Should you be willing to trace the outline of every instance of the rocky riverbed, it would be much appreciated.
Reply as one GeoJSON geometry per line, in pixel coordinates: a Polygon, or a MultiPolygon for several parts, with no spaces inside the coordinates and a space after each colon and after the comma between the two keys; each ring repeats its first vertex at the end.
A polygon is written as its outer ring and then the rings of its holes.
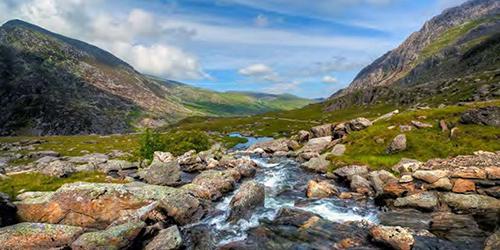
{"type": "MultiPolygon", "coordinates": [[[[331,170],[329,155],[341,155],[345,150],[341,140],[353,130],[363,130],[373,123],[363,117],[343,123],[322,125],[299,133],[291,138],[272,140],[268,138],[250,138],[251,143],[239,145],[230,151],[216,145],[209,150],[199,153],[191,151],[177,158],[167,152],[156,152],[152,163],[147,165],[114,159],[114,155],[92,154],[79,157],[61,157],[56,152],[44,151],[29,154],[37,161],[23,166],[11,166],[5,160],[0,177],[4,179],[17,172],[37,172],[63,177],[82,171],[99,171],[108,175],[110,179],[119,179],[128,183],[69,183],[52,192],[22,192],[12,201],[5,195],[0,195],[0,249],[7,249],[266,249],[499,249],[500,199],[500,152],[483,152],[446,159],[435,159],[424,162],[405,158],[389,170],[373,170],[368,166],[352,165],[331,170]]],[[[394,150],[404,150],[407,138],[398,135],[388,146],[388,153],[394,150]]],[[[4,148],[29,147],[30,141],[23,145],[4,145],[4,148]]]]}

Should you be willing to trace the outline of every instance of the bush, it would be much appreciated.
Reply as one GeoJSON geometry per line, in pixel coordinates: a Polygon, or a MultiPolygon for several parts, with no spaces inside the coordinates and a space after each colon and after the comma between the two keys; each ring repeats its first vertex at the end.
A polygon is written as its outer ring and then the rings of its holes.
{"type": "Polygon", "coordinates": [[[181,155],[190,150],[195,150],[198,152],[209,149],[211,145],[210,138],[206,133],[199,131],[181,131],[162,134],[157,133],[147,129],[141,137],[139,151],[139,155],[144,159],[151,160],[155,151],[160,151],[169,152],[177,156],[181,155]]]}

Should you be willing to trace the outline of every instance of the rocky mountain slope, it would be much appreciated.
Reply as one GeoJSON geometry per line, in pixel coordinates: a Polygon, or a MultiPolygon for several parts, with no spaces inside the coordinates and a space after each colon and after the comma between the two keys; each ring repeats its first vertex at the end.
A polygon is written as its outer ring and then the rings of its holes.
{"type": "Polygon", "coordinates": [[[353,104],[362,104],[393,100],[399,103],[409,103],[430,102],[429,97],[435,97],[434,102],[446,102],[465,101],[469,99],[488,99],[499,96],[498,76],[500,71],[500,8],[500,2],[495,0],[472,0],[460,6],[446,10],[441,14],[426,22],[420,31],[414,33],[399,47],[387,53],[362,70],[348,87],[333,95],[330,99],[330,109],[337,109],[353,104]]]}
{"type": "Polygon", "coordinates": [[[0,135],[31,134],[41,135],[58,134],[118,133],[132,131],[134,127],[148,125],[161,125],[174,122],[186,117],[196,115],[244,115],[276,110],[297,108],[308,104],[310,100],[287,96],[274,96],[270,98],[263,98],[245,94],[220,93],[191,87],[187,85],[164,81],[143,75],[125,62],[107,52],[89,44],[53,33],[37,26],[18,20],[6,22],[0,29],[0,103],[0,135]]]}

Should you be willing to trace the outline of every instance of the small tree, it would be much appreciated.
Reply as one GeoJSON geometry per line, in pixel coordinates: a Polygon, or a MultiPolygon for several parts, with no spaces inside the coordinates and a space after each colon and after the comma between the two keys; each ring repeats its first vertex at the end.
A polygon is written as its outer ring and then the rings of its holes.
{"type": "Polygon", "coordinates": [[[140,156],[144,159],[152,160],[155,151],[161,151],[164,149],[164,145],[161,141],[160,134],[152,131],[151,129],[147,129],[141,136],[139,152],[140,156]]]}

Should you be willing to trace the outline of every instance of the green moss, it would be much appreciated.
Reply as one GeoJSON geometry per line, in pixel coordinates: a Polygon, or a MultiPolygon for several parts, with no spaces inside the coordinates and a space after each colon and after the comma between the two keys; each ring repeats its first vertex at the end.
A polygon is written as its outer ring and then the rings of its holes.
{"type": "Polygon", "coordinates": [[[38,173],[27,173],[12,175],[7,179],[0,181],[0,191],[9,195],[13,198],[22,192],[33,191],[52,191],[56,190],[63,185],[67,183],[80,182],[78,181],[89,182],[102,183],[107,182],[105,174],[97,172],[80,172],[74,174],[67,178],[59,178],[45,175],[38,173]]]}

